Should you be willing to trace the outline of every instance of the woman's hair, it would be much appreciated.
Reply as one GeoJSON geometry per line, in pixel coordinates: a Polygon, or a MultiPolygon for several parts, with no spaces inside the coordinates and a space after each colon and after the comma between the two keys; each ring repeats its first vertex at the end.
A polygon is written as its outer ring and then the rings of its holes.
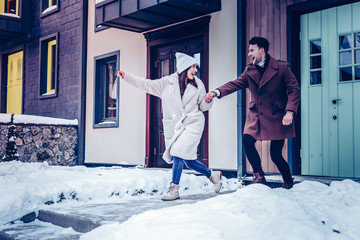
{"type": "Polygon", "coordinates": [[[187,76],[187,72],[189,68],[185,70],[179,74],[179,83],[180,91],[181,95],[183,95],[185,90],[186,80],[187,76]]]}

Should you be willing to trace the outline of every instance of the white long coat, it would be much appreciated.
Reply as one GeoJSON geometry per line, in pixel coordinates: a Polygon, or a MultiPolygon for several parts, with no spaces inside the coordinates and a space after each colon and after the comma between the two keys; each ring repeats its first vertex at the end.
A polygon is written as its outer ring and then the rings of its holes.
{"type": "Polygon", "coordinates": [[[176,72],[157,80],[153,80],[137,77],[129,73],[125,73],[124,80],[134,86],[150,94],[158,97],[162,99],[163,119],[163,123],[166,149],[163,155],[163,159],[168,163],[172,163],[171,156],[175,156],[187,160],[197,160],[197,148],[201,138],[204,127],[205,121],[203,112],[209,110],[213,103],[206,103],[205,100],[206,91],[203,82],[195,76],[195,78],[198,88],[190,84],[187,85],[183,96],[181,99],[179,84],[178,75],[176,72]]]}

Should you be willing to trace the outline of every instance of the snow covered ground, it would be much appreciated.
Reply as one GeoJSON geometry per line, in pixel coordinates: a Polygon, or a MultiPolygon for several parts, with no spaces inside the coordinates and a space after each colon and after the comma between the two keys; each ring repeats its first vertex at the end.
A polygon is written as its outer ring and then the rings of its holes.
{"type": "MultiPolygon", "coordinates": [[[[233,193],[221,195],[192,204],[184,204],[136,214],[123,223],[109,223],[80,236],[82,240],[95,239],[146,239],[231,240],[235,239],[298,240],[302,239],[321,240],[340,240],[347,239],[356,240],[360,239],[360,184],[350,180],[334,182],[329,186],[318,182],[306,181],[295,185],[293,189],[287,190],[279,188],[274,189],[258,184],[242,187],[236,179],[224,179],[224,187],[221,191],[232,190],[238,190],[233,193]]],[[[31,212],[43,208],[45,203],[49,206],[67,206],[80,202],[92,202],[107,204],[125,200],[158,198],[167,187],[171,177],[170,171],[121,168],[117,167],[105,168],[87,168],[83,166],[69,167],[60,167],[50,166],[45,163],[30,163],[10,162],[0,164],[0,221],[1,225],[31,212]]],[[[204,194],[212,192],[212,186],[205,177],[188,174],[184,174],[181,181],[180,195],[204,194]]]]}

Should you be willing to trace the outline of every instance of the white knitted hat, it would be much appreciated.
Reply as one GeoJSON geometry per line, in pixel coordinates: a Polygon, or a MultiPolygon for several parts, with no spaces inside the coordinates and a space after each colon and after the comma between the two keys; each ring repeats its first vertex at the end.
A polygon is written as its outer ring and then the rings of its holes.
{"type": "Polygon", "coordinates": [[[175,54],[176,58],[176,65],[177,71],[179,74],[181,73],[188,68],[195,64],[198,64],[195,58],[194,58],[183,53],[178,52],[175,54]]]}

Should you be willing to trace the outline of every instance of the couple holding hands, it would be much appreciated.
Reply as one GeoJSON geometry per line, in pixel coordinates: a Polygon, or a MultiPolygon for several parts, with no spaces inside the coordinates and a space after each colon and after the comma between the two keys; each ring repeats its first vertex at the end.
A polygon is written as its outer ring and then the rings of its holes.
{"type": "Polygon", "coordinates": [[[217,194],[221,188],[221,171],[213,171],[197,160],[197,149],[204,129],[205,119],[203,112],[211,109],[214,97],[221,98],[241,89],[249,88],[251,95],[248,112],[244,129],[243,140],[246,155],[253,169],[253,183],[267,184],[261,165],[260,157],[255,147],[255,141],[271,140],[270,149],[270,156],[282,175],[284,181],[283,188],[290,189],[294,184],[288,164],[282,156],[282,150],[285,138],[291,138],[295,136],[295,130],[292,117],[296,114],[300,98],[300,90],[297,80],[291,71],[287,62],[274,59],[268,54],[269,44],[267,39],[260,37],[253,37],[249,42],[249,49],[248,56],[251,62],[240,76],[234,80],[226,83],[207,94],[203,82],[195,76],[197,69],[197,61],[192,57],[182,53],[176,53],[176,72],[168,76],[155,80],[140,78],[123,71],[118,71],[118,76],[135,87],[145,91],[149,94],[159,97],[162,101],[164,134],[166,149],[162,157],[167,163],[172,164],[172,179],[168,190],[160,199],[167,201],[179,199],[179,185],[184,163],[190,168],[206,176],[214,185],[214,189],[217,194]]]}

